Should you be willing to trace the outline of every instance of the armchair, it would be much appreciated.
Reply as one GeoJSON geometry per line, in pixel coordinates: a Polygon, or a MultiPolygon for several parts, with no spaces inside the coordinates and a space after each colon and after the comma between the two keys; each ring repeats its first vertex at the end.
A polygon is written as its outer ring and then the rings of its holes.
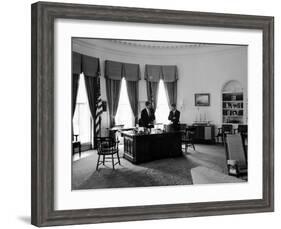
{"type": "Polygon", "coordinates": [[[224,143],[225,135],[228,134],[233,134],[233,126],[230,124],[223,124],[221,128],[218,128],[218,132],[216,136],[217,140],[217,142],[219,142],[219,138],[221,138],[221,142],[224,143]]]}
{"type": "Polygon", "coordinates": [[[237,176],[237,177],[247,173],[247,163],[246,156],[243,145],[241,135],[239,134],[226,134],[225,139],[225,148],[226,156],[228,171],[229,175],[233,175],[237,176]]]}
{"type": "Polygon", "coordinates": [[[119,164],[121,165],[120,161],[118,145],[120,143],[115,138],[111,137],[98,137],[97,140],[97,148],[98,158],[96,168],[97,171],[99,167],[101,164],[105,165],[106,159],[108,156],[111,160],[112,164],[112,168],[113,170],[115,169],[115,165],[119,164]],[[118,160],[115,164],[114,160],[114,156],[116,153],[117,159],[118,160]],[[101,159],[102,156],[102,161],[101,159]]]}

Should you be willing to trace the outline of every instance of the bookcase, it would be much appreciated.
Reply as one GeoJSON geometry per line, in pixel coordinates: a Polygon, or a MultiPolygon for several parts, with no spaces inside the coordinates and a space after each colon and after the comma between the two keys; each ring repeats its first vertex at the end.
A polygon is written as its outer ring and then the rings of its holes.
{"type": "Polygon", "coordinates": [[[242,124],[245,113],[244,108],[244,104],[243,93],[241,92],[223,92],[222,95],[222,112],[223,116],[222,119],[223,123],[225,123],[242,124]]]}

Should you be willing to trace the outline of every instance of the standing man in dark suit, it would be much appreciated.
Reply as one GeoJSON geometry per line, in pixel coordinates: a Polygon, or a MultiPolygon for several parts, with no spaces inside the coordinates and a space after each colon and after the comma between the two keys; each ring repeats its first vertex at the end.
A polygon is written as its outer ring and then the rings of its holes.
{"type": "Polygon", "coordinates": [[[139,122],[140,126],[142,126],[148,128],[153,128],[154,126],[154,122],[155,118],[154,109],[152,107],[150,102],[148,100],[145,104],[146,107],[141,111],[141,115],[140,124],[139,122]]]}
{"type": "Polygon", "coordinates": [[[170,105],[172,106],[172,109],[169,114],[168,119],[169,120],[172,122],[174,130],[177,130],[179,125],[178,126],[180,117],[180,110],[179,112],[176,108],[176,105],[174,104],[170,105]]]}

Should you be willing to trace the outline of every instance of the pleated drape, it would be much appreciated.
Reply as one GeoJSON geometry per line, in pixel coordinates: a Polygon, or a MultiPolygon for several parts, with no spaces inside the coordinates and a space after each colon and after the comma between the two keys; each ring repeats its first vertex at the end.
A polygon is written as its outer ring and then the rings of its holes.
{"type": "Polygon", "coordinates": [[[138,123],[138,110],[139,92],[138,81],[126,81],[127,89],[127,91],[131,108],[135,119],[135,124],[138,123]]]}
{"type": "Polygon", "coordinates": [[[84,73],[85,84],[88,100],[89,108],[93,119],[95,119],[96,99],[96,92],[95,88],[97,84],[97,77],[99,77],[100,71],[100,66],[99,59],[97,58],[84,55],[82,57],[82,69],[84,73]]]}
{"type": "Polygon", "coordinates": [[[166,93],[169,103],[169,104],[170,109],[172,104],[177,104],[177,81],[173,81],[175,82],[164,82],[165,89],[166,93]]]}
{"type": "Polygon", "coordinates": [[[117,110],[120,97],[121,81],[122,80],[115,80],[107,78],[106,81],[106,90],[107,94],[108,104],[110,119],[110,127],[113,127],[115,124],[115,118],[117,110]]]}
{"type": "Polygon", "coordinates": [[[97,90],[97,81],[99,80],[100,72],[100,63],[98,58],[82,55],[82,68],[84,75],[85,86],[87,94],[89,108],[93,121],[94,119],[92,133],[93,133],[93,137],[94,147],[96,146],[96,138],[98,134],[94,131],[96,128],[96,121],[95,123],[96,115],[96,110],[97,90]]]}
{"type": "Polygon", "coordinates": [[[79,78],[82,71],[81,60],[81,54],[74,52],[72,52],[72,117],[74,116],[74,112],[75,112],[77,96],[79,85],[79,78]]]}
{"type": "Polygon", "coordinates": [[[95,77],[84,75],[85,84],[87,95],[89,107],[91,115],[94,120],[95,117],[96,97],[95,93],[96,79],[97,81],[96,77],[95,77]]]}
{"type": "Polygon", "coordinates": [[[178,77],[177,66],[173,65],[166,65],[161,67],[162,73],[162,80],[163,78],[166,93],[169,103],[170,109],[172,104],[176,104],[177,102],[177,83],[178,77]]]}
{"type": "Polygon", "coordinates": [[[78,91],[79,85],[80,74],[73,73],[72,76],[72,118],[74,115],[75,110],[76,106],[76,103],[78,91]]]}
{"type": "Polygon", "coordinates": [[[123,66],[123,75],[126,81],[127,89],[128,96],[131,108],[134,116],[134,121],[136,125],[138,122],[138,115],[139,91],[139,83],[138,83],[140,79],[140,69],[138,64],[124,63],[123,66]]]}
{"type": "Polygon", "coordinates": [[[120,97],[121,82],[123,69],[122,63],[114,61],[106,60],[105,63],[105,68],[106,88],[107,99],[108,101],[109,115],[110,127],[113,127],[115,124],[115,117],[116,115],[120,97]]]}

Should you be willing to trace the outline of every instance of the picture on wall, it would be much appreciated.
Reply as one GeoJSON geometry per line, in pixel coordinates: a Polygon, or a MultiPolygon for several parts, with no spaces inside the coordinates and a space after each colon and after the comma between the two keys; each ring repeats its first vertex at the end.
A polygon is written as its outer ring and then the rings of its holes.
{"type": "Polygon", "coordinates": [[[195,106],[210,106],[210,94],[206,93],[203,93],[199,94],[195,94],[195,106]]]}
{"type": "Polygon", "coordinates": [[[237,45],[135,40],[85,38],[74,38],[72,40],[72,128],[73,132],[72,145],[72,190],[139,187],[182,185],[194,185],[198,184],[247,182],[247,130],[241,126],[247,126],[245,115],[247,107],[240,98],[247,98],[247,46],[237,45]],[[198,93],[194,95],[193,91],[203,91],[206,83],[211,91],[215,92],[212,103],[214,108],[210,109],[210,93],[198,93]],[[192,109],[195,97],[195,106],[205,106],[204,110],[198,109],[192,109]],[[223,129],[226,121],[229,126],[228,133],[223,129]],[[198,121],[196,117],[201,117],[202,123],[198,121]]]}

